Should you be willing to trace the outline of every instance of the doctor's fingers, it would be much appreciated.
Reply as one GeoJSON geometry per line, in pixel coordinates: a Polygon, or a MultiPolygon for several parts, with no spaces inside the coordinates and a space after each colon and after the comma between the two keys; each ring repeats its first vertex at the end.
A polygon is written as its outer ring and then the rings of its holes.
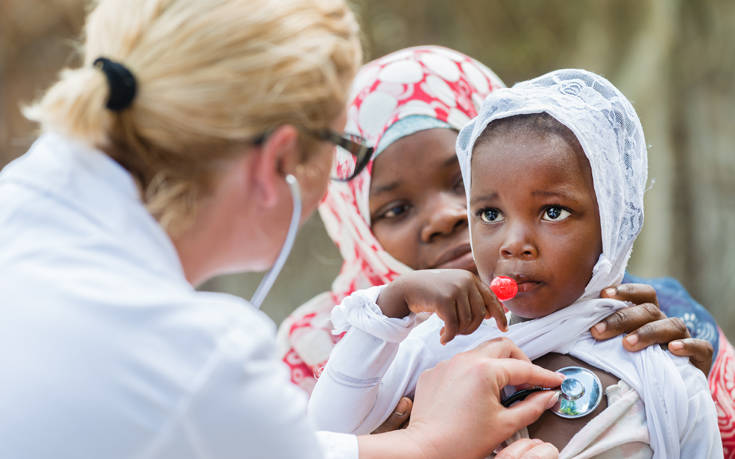
{"type": "Polygon", "coordinates": [[[530,361],[520,348],[511,340],[505,337],[500,337],[488,340],[478,345],[473,349],[465,352],[462,354],[477,356],[482,358],[499,359],[508,358],[521,360],[530,363],[530,361]]]}
{"type": "Polygon", "coordinates": [[[537,392],[508,408],[502,408],[498,415],[498,425],[502,427],[505,438],[509,438],[515,432],[533,423],[547,410],[555,405],[559,398],[559,391],[544,391],[542,392],[537,392]]]}
{"type": "Polygon", "coordinates": [[[557,459],[559,456],[558,450],[552,445],[537,439],[520,439],[502,450],[496,455],[496,459],[557,459]]]}
{"type": "Polygon", "coordinates": [[[487,359],[484,364],[487,378],[495,384],[499,390],[508,385],[518,386],[524,384],[552,388],[560,386],[565,377],[560,374],[525,361],[512,358],[503,358],[499,359],[487,359]]]}

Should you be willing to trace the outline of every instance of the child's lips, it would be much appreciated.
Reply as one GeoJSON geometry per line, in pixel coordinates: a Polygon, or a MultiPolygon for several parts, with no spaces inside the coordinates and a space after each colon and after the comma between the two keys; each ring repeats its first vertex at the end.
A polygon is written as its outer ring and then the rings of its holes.
{"type": "Polygon", "coordinates": [[[542,285],[542,283],[538,281],[527,280],[523,281],[517,281],[518,289],[519,294],[531,292],[542,285]]]}
{"type": "Polygon", "coordinates": [[[531,292],[543,285],[543,282],[536,280],[525,274],[506,274],[504,275],[511,278],[517,283],[518,289],[518,295],[531,292]]]}

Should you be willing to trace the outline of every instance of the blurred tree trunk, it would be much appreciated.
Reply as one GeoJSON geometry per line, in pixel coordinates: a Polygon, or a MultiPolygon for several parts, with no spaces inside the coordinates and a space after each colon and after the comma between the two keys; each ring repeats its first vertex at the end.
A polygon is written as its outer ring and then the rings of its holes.
{"type": "Polygon", "coordinates": [[[735,71],[735,47],[732,38],[735,28],[735,7],[732,2],[693,2],[672,0],[650,2],[647,17],[617,71],[613,70],[613,79],[634,102],[643,122],[649,144],[650,179],[655,182],[647,197],[647,218],[644,231],[636,246],[632,266],[638,273],[650,276],[669,274],[679,279],[695,297],[711,310],[722,327],[732,335],[735,331],[735,317],[729,310],[731,298],[735,297],[735,284],[731,280],[735,272],[735,161],[732,137],[735,71]]]}

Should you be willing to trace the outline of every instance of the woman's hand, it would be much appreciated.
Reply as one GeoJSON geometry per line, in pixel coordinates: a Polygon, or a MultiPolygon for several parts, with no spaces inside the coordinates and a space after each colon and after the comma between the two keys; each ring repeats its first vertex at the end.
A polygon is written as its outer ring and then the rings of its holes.
{"type": "Polygon", "coordinates": [[[445,344],[450,341],[458,334],[470,334],[478,328],[484,319],[494,317],[501,330],[507,330],[507,322],[502,305],[489,288],[474,274],[466,270],[440,269],[436,270],[421,270],[405,274],[386,286],[378,298],[377,303],[387,317],[404,317],[410,313],[427,312],[435,313],[445,322],[441,332],[441,343],[445,344]]]}
{"type": "Polygon", "coordinates": [[[643,284],[622,284],[618,286],[608,287],[601,292],[601,298],[611,298],[634,303],[634,306],[621,309],[615,312],[596,325],[590,330],[593,337],[598,340],[605,340],[624,333],[628,333],[623,342],[624,347],[629,351],[637,351],[654,344],[667,344],[669,351],[678,356],[689,357],[691,363],[707,375],[711,366],[713,350],[712,345],[705,340],[691,338],[687,327],[680,318],[669,318],[660,310],[655,290],[652,286],[643,284]]]}
{"type": "Polygon", "coordinates": [[[404,430],[422,449],[422,457],[486,457],[501,443],[518,430],[535,421],[542,413],[556,402],[559,394],[555,391],[539,392],[508,408],[503,407],[500,402],[500,391],[507,385],[518,385],[525,384],[548,387],[557,387],[564,378],[560,375],[532,364],[517,346],[507,339],[499,338],[484,343],[472,350],[457,355],[422,374],[418,381],[409,428],[404,430]]]}
{"type": "Polygon", "coordinates": [[[387,432],[405,428],[408,424],[413,403],[411,399],[407,397],[403,397],[398,403],[392,414],[388,418],[385,422],[372,432],[373,434],[387,432]]]}

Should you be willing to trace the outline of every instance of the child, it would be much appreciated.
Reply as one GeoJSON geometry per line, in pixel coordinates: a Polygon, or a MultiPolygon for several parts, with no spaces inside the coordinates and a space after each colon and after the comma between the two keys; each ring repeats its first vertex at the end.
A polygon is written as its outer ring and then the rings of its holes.
{"type": "Polygon", "coordinates": [[[625,304],[614,300],[596,298],[601,289],[621,281],[634,241],[642,226],[647,163],[644,137],[637,115],[625,97],[605,79],[585,71],[563,69],[491,94],[477,117],[459,133],[457,148],[467,195],[473,253],[482,282],[487,283],[496,275],[509,275],[519,282],[519,295],[506,303],[512,314],[510,331],[504,336],[492,322],[479,320],[490,314],[497,316],[497,302],[487,294],[487,287],[464,272],[441,270],[410,273],[386,287],[375,287],[349,296],[332,314],[335,328],[351,329],[335,349],[310,401],[310,414],[319,427],[365,433],[375,428],[388,416],[401,396],[412,393],[421,372],[457,353],[495,337],[508,336],[533,360],[553,352],[568,354],[622,380],[608,387],[608,407],[598,416],[592,416],[561,452],[562,457],[583,457],[616,454],[628,457],[722,457],[713,403],[704,376],[687,362],[653,346],[634,354],[625,353],[618,338],[598,343],[587,332],[597,321],[625,304]],[[416,312],[429,311],[437,313],[416,327],[416,312]]]}

